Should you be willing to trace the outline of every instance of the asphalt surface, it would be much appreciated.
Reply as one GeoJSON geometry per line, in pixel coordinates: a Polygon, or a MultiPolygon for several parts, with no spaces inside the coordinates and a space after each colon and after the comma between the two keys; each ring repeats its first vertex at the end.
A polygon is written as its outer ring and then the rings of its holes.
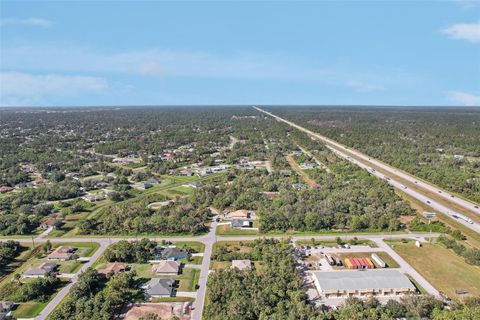
{"type": "Polygon", "coordinates": [[[198,285],[199,287],[197,291],[196,299],[193,305],[193,309],[192,320],[201,320],[203,312],[207,283],[213,245],[216,241],[216,228],[217,224],[216,220],[218,215],[214,215],[210,231],[205,238],[205,235],[203,241],[205,245],[205,249],[202,262],[198,285]]]}
{"type": "MultiPolygon", "coordinates": [[[[436,196],[462,207],[464,209],[479,215],[480,217],[480,208],[476,208],[478,204],[456,197],[451,198],[451,194],[438,187],[426,183],[411,175],[405,173],[400,170],[385,164],[377,160],[367,156],[355,150],[342,145],[337,142],[307,129],[264,110],[254,107],[258,111],[268,115],[295,128],[306,133],[315,138],[327,143],[329,148],[337,155],[365,169],[369,168],[369,164],[379,167],[389,175],[388,183],[424,203],[434,209],[449,216],[466,227],[480,234],[480,225],[476,223],[473,224],[453,216],[456,211],[454,208],[440,203],[431,197],[419,191],[414,190],[407,187],[401,187],[404,185],[393,177],[396,175],[399,176],[422,189],[426,191],[435,193],[436,196]],[[347,154],[351,154],[363,161],[358,161],[347,154]]],[[[370,172],[380,178],[385,179],[384,174],[377,171],[370,172]]]]}

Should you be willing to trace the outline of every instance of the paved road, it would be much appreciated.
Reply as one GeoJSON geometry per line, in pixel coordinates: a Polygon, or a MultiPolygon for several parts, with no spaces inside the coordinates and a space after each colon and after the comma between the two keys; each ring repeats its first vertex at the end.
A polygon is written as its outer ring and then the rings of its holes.
{"type": "MultiPolygon", "coordinates": [[[[216,236],[215,232],[217,225],[216,219],[218,212],[212,209],[212,211],[215,215],[212,220],[211,228],[208,234],[196,237],[149,237],[149,239],[159,241],[164,240],[173,241],[195,241],[204,243],[205,245],[199,280],[199,288],[196,294],[192,319],[195,320],[201,320],[203,310],[213,244],[218,241],[246,241],[266,237],[265,235],[259,236],[216,236]]],[[[68,293],[72,285],[78,281],[78,276],[94,263],[103,253],[110,244],[123,240],[134,241],[138,239],[130,237],[106,238],[87,238],[83,237],[75,238],[56,238],[48,239],[37,237],[35,243],[42,243],[48,240],[52,242],[96,242],[100,244],[99,248],[92,256],[89,262],[84,264],[77,275],[72,278],[70,283],[61,289],[60,291],[49,303],[35,319],[40,320],[45,320],[53,310],[64,298],[68,293]]],[[[345,240],[354,238],[371,240],[379,243],[383,243],[392,257],[400,263],[402,261],[409,266],[405,270],[413,270],[404,260],[382,241],[382,239],[399,239],[404,238],[417,239],[421,240],[425,237],[438,237],[440,233],[413,233],[407,234],[402,233],[398,234],[369,234],[333,235],[283,236],[274,236],[271,238],[282,239],[289,238],[294,242],[301,240],[309,240],[313,238],[317,240],[334,240],[339,236],[345,240]]],[[[409,272],[413,278],[427,290],[433,287],[417,273],[409,272]]],[[[1,241],[13,240],[26,243],[30,243],[32,239],[26,238],[0,238],[1,241]]]]}
{"type": "MultiPolygon", "coordinates": [[[[257,111],[264,113],[273,117],[279,121],[283,122],[304,132],[315,138],[327,143],[327,146],[338,155],[363,168],[369,168],[368,164],[380,167],[389,174],[390,179],[388,181],[391,185],[412,196],[436,210],[451,217],[461,224],[480,234],[480,226],[477,224],[471,224],[463,220],[454,218],[452,213],[455,213],[455,209],[447,205],[441,204],[430,196],[425,195],[422,191],[418,191],[407,188],[403,188],[401,183],[394,178],[396,175],[419,187],[418,189],[435,193],[435,197],[440,197],[444,200],[462,207],[469,212],[475,212],[475,214],[480,214],[480,208],[476,208],[478,205],[457,197],[452,198],[450,194],[435,186],[422,182],[415,177],[407,174],[397,169],[365,155],[357,151],[342,145],[335,141],[311,131],[292,122],[284,119],[262,109],[254,107],[257,111]],[[350,154],[361,159],[361,162],[349,156],[350,154]]],[[[383,178],[383,174],[375,171],[371,173],[383,178]]]]}
{"type": "Polygon", "coordinates": [[[210,264],[213,245],[216,241],[216,232],[218,212],[211,208],[212,212],[215,212],[216,214],[212,219],[212,223],[210,231],[206,237],[204,235],[203,240],[205,245],[205,249],[202,262],[199,280],[198,284],[199,288],[197,291],[196,299],[193,305],[193,311],[192,320],[201,320],[202,318],[205,296],[210,264]]]}
{"type": "Polygon", "coordinates": [[[108,246],[108,242],[100,243],[100,246],[90,259],[91,260],[83,265],[80,270],[75,276],[71,278],[71,282],[67,285],[61,289],[59,293],[55,295],[55,296],[40,313],[35,319],[38,320],[45,320],[48,316],[61,301],[63,300],[70,290],[70,289],[78,280],[78,276],[92,265],[103,253],[108,246]]]}
{"type": "Polygon", "coordinates": [[[423,288],[430,294],[439,298],[441,297],[438,290],[437,290],[421,275],[412,267],[399,255],[389,246],[381,239],[376,238],[372,239],[376,244],[386,252],[400,265],[401,269],[409,275],[423,288]]]}
{"type": "MultiPolygon", "coordinates": [[[[411,188],[406,187],[405,185],[398,181],[391,175],[389,175],[389,180],[386,180],[389,184],[407,194],[413,197],[429,206],[435,210],[444,214],[450,217],[463,225],[476,232],[480,234],[480,225],[476,223],[471,224],[464,220],[455,218],[453,215],[456,211],[417,191],[411,188]]],[[[369,166],[357,160],[350,157],[346,154],[331,147],[328,147],[333,151],[339,156],[344,158],[362,168],[368,170],[369,166]]],[[[371,174],[381,179],[385,178],[384,174],[377,171],[370,171],[371,174]]]]}

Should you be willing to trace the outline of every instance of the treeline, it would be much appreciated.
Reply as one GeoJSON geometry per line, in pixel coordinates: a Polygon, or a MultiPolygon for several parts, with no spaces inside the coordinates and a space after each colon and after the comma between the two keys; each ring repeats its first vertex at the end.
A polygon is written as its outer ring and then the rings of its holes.
{"type": "Polygon", "coordinates": [[[116,319],[126,305],[131,302],[143,298],[143,292],[140,288],[140,284],[135,278],[135,272],[126,272],[115,274],[107,280],[100,278],[97,272],[94,269],[90,268],[79,276],[78,282],[71,288],[68,298],[60,304],[47,319],[52,320],[75,320],[94,319],[111,320],[116,319]]]}
{"type": "Polygon", "coordinates": [[[450,239],[442,235],[437,238],[437,241],[443,245],[447,248],[452,250],[458,255],[464,258],[466,262],[472,265],[480,266],[480,250],[476,248],[466,248],[463,244],[459,243],[454,239],[450,239]]]}

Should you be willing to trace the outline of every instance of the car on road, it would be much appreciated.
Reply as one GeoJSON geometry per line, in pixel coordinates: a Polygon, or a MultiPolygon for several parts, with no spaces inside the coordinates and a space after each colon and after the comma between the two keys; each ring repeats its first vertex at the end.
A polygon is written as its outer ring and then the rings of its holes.
{"type": "Polygon", "coordinates": [[[427,204],[431,204],[431,203],[428,199],[426,202],[427,204]]]}

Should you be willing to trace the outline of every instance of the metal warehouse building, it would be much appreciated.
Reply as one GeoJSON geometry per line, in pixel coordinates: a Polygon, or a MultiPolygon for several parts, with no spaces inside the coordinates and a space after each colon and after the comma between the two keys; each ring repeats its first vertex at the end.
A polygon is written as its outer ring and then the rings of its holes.
{"type": "Polygon", "coordinates": [[[396,270],[382,270],[344,271],[313,272],[313,276],[316,287],[319,293],[327,298],[355,296],[366,296],[379,295],[383,296],[407,294],[416,292],[416,288],[405,275],[396,270]]]}

